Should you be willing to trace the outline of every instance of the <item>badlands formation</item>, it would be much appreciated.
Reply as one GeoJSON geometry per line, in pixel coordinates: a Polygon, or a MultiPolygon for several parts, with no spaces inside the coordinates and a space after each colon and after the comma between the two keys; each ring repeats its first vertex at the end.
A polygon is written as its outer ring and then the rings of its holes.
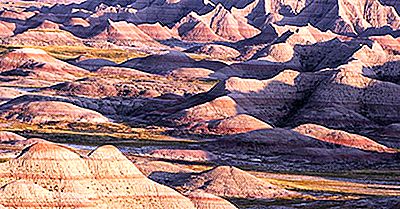
{"type": "Polygon", "coordinates": [[[34,1],[0,0],[0,208],[88,208],[179,209],[350,208],[400,208],[400,4],[393,0],[118,0],[42,0],[34,1]]]}

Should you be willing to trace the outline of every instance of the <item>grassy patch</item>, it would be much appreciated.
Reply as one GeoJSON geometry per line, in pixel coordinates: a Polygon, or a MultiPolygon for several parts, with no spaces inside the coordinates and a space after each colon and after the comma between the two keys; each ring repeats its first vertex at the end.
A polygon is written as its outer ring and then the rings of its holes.
{"type": "Polygon", "coordinates": [[[279,186],[289,189],[297,190],[302,191],[311,191],[348,194],[357,195],[365,195],[388,196],[400,196],[400,188],[396,189],[389,186],[372,184],[366,184],[356,183],[344,181],[326,180],[320,179],[295,179],[297,180],[289,179],[279,179],[265,178],[264,180],[279,186]]]}
{"type": "Polygon", "coordinates": [[[78,46],[20,46],[0,45],[0,52],[8,49],[25,48],[32,48],[41,49],[45,51],[50,55],[58,59],[65,60],[77,58],[80,56],[84,56],[88,58],[93,58],[106,59],[114,62],[119,63],[126,61],[133,58],[143,57],[147,55],[145,53],[133,50],[113,49],[100,49],[88,47],[78,46]]]}
{"type": "Polygon", "coordinates": [[[188,139],[179,139],[167,137],[154,132],[138,128],[131,128],[125,132],[114,132],[97,130],[97,132],[90,130],[66,130],[54,128],[55,129],[45,128],[33,125],[28,126],[24,126],[2,129],[5,131],[10,131],[24,136],[30,138],[41,138],[60,143],[67,143],[83,145],[92,145],[111,144],[129,146],[133,146],[166,145],[186,145],[198,142],[188,139]]]}
{"type": "Polygon", "coordinates": [[[198,143],[197,141],[189,139],[183,139],[170,137],[163,134],[164,130],[162,127],[158,129],[154,128],[150,130],[145,128],[133,128],[127,125],[114,123],[93,124],[91,123],[72,123],[64,122],[66,123],[32,124],[23,123],[16,121],[9,121],[0,119],[0,123],[7,124],[9,126],[0,128],[0,131],[9,131],[28,137],[35,137],[50,140],[55,142],[85,145],[98,145],[106,143],[109,144],[118,144],[126,146],[130,146],[132,144],[135,146],[146,146],[150,144],[153,145],[164,145],[168,144],[172,145],[179,144],[189,144],[198,143]]]}
{"type": "Polygon", "coordinates": [[[379,170],[373,169],[370,169],[366,170],[348,170],[340,172],[318,172],[306,171],[299,173],[300,172],[287,173],[290,174],[295,174],[313,176],[319,177],[334,178],[342,178],[357,179],[366,180],[366,179],[370,180],[374,180],[381,181],[379,180],[391,181],[396,182],[394,183],[400,182],[400,170],[393,170],[383,169],[379,170]]]}

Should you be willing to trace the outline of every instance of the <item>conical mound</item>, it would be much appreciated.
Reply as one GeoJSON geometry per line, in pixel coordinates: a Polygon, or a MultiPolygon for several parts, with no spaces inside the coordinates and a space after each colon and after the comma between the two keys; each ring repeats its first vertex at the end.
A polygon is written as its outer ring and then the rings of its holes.
{"type": "MultiPolygon", "coordinates": [[[[18,190],[22,192],[23,198],[13,200],[10,196],[4,195],[5,200],[9,206],[19,205],[21,199],[38,208],[43,208],[42,204],[52,205],[72,203],[77,204],[78,209],[80,203],[97,208],[109,207],[124,208],[146,208],[150,209],[154,208],[195,209],[193,203],[187,198],[172,189],[154,182],[148,179],[116,148],[112,146],[103,146],[94,151],[87,157],[80,155],[70,148],[47,142],[39,142],[27,148],[16,158],[0,165],[0,173],[4,185],[10,184],[4,194],[14,193],[6,191],[18,190]],[[25,183],[13,184],[11,183],[18,179],[25,181],[34,182],[34,184],[25,183]],[[79,197],[74,202],[71,198],[79,197]],[[36,193],[38,198],[32,198],[36,193]]],[[[64,206],[68,208],[73,206],[64,206]]]]}
{"type": "Polygon", "coordinates": [[[125,176],[139,177],[143,177],[143,174],[137,169],[133,163],[128,160],[116,147],[109,145],[105,145],[107,146],[102,146],[91,152],[88,156],[90,160],[89,163],[89,167],[93,170],[97,177],[105,178],[116,177],[120,176],[122,173],[125,176]]]}
{"type": "Polygon", "coordinates": [[[99,34],[91,38],[94,39],[106,41],[110,41],[118,45],[130,45],[145,46],[160,47],[161,45],[156,41],[137,27],[136,25],[123,21],[118,22],[114,22],[108,19],[107,25],[104,31],[99,34]]]}
{"type": "Polygon", "coordinates": [[[69,148],[49,142],[40,142],[30,146],[23,150],[21,154],[15,159],[4,163],[0,169],[1,175],[6,176],[10,179],[21,179],[31,181],[51,191],[57,191],[70,192],[84,195],[91,199],[97,196],[97,195],[93,189],[84,186],[92,183],[93,176],[83,157],[69,148]]]}
{"type": "Polygon", "coordinates": [[[134,208],[138,207],[151,208],[157,207],[166,208],[195,208],[191,202],[191,201],[172,189],[154,182],[148,179],[116,148],[112,146],[102,146],[90,154],[88,164],[97,180],[102,185],[99,187],[101,198],[107,202],[120,204],[123,207],[130,207],[134,208]]]}
{"type": "Polygon", "coordinates": [[[298,193],[289,191],[278,187],[260,179],[244,171],[234,167],[224,166],[220,166],[213,169],[194,176],[186,185],[189,189],[199,189],[203,190],[208,193],[223,197],[248,198],[258,198],[263,199],[276,198],[280,198],[294,196],[298,196],[298,193]]]}

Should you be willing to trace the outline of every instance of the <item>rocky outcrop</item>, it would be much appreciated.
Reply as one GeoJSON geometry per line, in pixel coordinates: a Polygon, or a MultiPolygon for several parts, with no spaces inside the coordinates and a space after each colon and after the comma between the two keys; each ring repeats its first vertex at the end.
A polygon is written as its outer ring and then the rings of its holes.
{"type": "Polygon", "coordinates": [[[167,75],[180,79],[198,79],[205,78],[203,79],[213,78],[215,79],[220,77],[217,75],[215,75],[215,72],[211,70],[204,68],[178,68],[173,70],[167,75]]]}
{"type": "Polygon", "coordinates": [[[350,64],[339,67],[337,72],[316,89],[313,93],[306,106],[297,113],[293,120],[296,124],[311,123],[315,123],[334,128],[357,128],[360,124],[364,124],[363,127],[372,127],[379,123],[389,124],[398,121],[398,107],[397,94],[399,86],[392,83],[375,80],[362,75],[363,70],[362,66],[350,64]],[[386,92],[383,96],[381,92],[386,92]]]}
{"type": "MultiPolygon", "coordinates": [[[[55,92],[60,95],[73,95],[82,96],[103,97],[109,97],[116,96],[120,95],[117,88],[114,84],[119,82],[115,79],[93,78],[87,78],[74,82],[68,82],[59,84],[51,87],[45,91],[55,92]]],[[[131,91],[131,95],[130,93],[125,94],[125,96],[131,96],[139,93],[136,91],[131,91]]]]}
{"type": "Polygon", "coordinates": [[[210,122],[209,127],[212,133],[216,133],[221,135],[232,134],[243,133],[258,130],[274,128],[268,124],[249,115],[244,114],[240,114],[232,117],[217,121],[210,122]]]}
{"type": "Polygon", "coordinates": [[[128,46],[134,46],[145,47],[143,46],[152,47],[161,47],[161,45],[151,37],[138,28],[136,25],[123,21],[118,22],[114,22],[109,19],[105,30],[96,35],[91,38],[95,40],[106,41],[119,45],[128,46]]]}
{"type": "Polygon", "coordinates": [[[183,40],[191,41],[206,42],[211,42],[217,40],[237,41],[252,37],[261,32],[258,29],[249,24],[244,20],[240,18],[237,18],[228,10],[221,4],[218,4],[213,10],[206,14],[202,15],[198,15],[197,13],[193,12],[189,14],[185,17],[180,20],[174,27],[179,33],[183,40]]]}
{"type": "Polygon", "coordinates": [[[216,34],[207,24],[202,21],[201,22],[201,17],[196,13],[195,12],[191,12],[186,16],[179,21],[174,27],[173,29],[178,31],[179,35],[181,39],[187,41],[200,42],[204,43],[214,41],[226,41],[226,40],[216,34]]]}
{"type": "Polygon", "coordinates": [[[272,62],[281,62],[285,63],[289,62],[293,62],[294,65],[300,66],[300,62],[298,54],[294,49],[294,47],[287,43],[280,43],[278,44],[274,44],[262,51],[257,54],[257,58],[261,60],[264,60],[272,62]]]}
{"type": "Polygon", "coordinates": [[[26,20],[36,15],[36,12],[22,11],[18,11],[6,10],[1,13],[0,17],[4,18],[20,20],[26,20]]]}
{"type": "MultiPolygon", "coordinates": [[[[223,120],[212,123],[216,124],[215,128],[223,132],[224,128],[230,129],[229,126],[236,123],[240,117],[233,117],[242,114],[246,114],[258,119],[253,119],[243,116],[249,122],[253,124],[260,124],[253,128],[268,127],[266,124],[260,125],[266,122],[275,125],[280,123],[290,114],[307,95],[307,93],[318,80],[324,78],[324,75],[319,76],[313,81],[312,76],[303,75],[296,71],[286,70],[273,78],[268,80],[244,79],[234,77],[222,82],[216,87],[209,92],[210,96],[215,95],[224,95],[213,100],[187,109],[177,113],[170,117],[179,124],[187,124],[199,122],[203,122],[217,120],[223,120]]],[[[247,129],[238,128],[239,132],[247,129]]],[[[210,123],[212,129],[213,125],[210,123]]]]}
{"type": "MultiPolygon", "coordinates": [[[[215,120],[221,120],[241,114],[247,114],[275,126],[287,124],[295,126],[306,123],[316,123],[329,127],[348,130],[362,126],[375,128],[377,124],[390,124],[398,121],[396,93],[399,85],[369,78],[363,75],[367,69],[355,62],[340,66],[334,70],[328,70],[312,73],[303,73],[287,70],[270,79],[266,80],[231,78],[223,82],[209,92],[209,97],[214,99],[176,113],[169,118],[181,125],[185,124],[193,127],[200,122],[209,122],[215,120]],[[377,92],[386,92],[384,96],[377,92]]],[[[370,56],[369,60],[373,60],[374,56],[370,56]]]]}
{"type": "Polygon", "coordinates": [[[182,173],[191,173],[195,171],[183,165],[178,164],[170,162],[160,161],[141,161],[143,162],[138,162],[135,164],[142,173],[147,176],[154,180],[165,180],[163,175],[161,174],[170,173],[175,173],[173,174],[182,173]],[[157,174],[155,173],[160,173],[160,177],[162,177],[158,179],[155,175],[157,174]]]}
{"type": "Polygon", "coordinates": [[[241,10],[241,16],[245,17],[252,23],[257,26],[261,28],[268,23],[273,22],[279,22],[287,16],[292,17],[290,16],[298,15],[310,2],[303,0],[252,0],[236,1],[218,0],[215,2],[220,2],[224,5],[230,8],[232,7],[232,10],[241,10]],[[243,9],[237,9],[234,7],[241,8],[243,9]]]}
{"type": "Polygon", "coordinates": [[[94,208],[107,208],[111,207],[124,208],[134,208],[138,207],[145,208],[195,208],[191,201],[174,190],[156,183],[148,179],[120,152],[113,146],[104,146],[97,149],[87,156],[81,156],[69,148],[50,143],[38,143],[25,149],[20,156],[15,159],[0,165],[0,171],[2,178],[2,185],[7,185],[0,190],[2,203],[7,207],[14,207],[18,208],[25,207],[64,207],[79,208],[83,207],[94,208]],[[19,181],[13,182],[18,177],[19,181]],[[16,194],[20,198],[14,198],[16,194]]]}
{"type": "Polygon", "coordinates": [[[223,119],[217,120],[213,120],[205,122],[201,122],[193,126],[190,130],[196,133],[207,134],[211,134],[224,135],[244,133],[258,130],[269,129],[274,128],[266,123],[258,119],[246,114],[240,114],[234,116],[223,119]]]}
{"type": "Polygon", "coordinates": [[[354,64],[353,70],[358,68],[359,73],[363,74],[365,76],[383,81],[387,81],[399,84],[400,78],[400,71],[397,69],[400,64],[400,57],[398,53],[400,49],[398,46],[399,41],[397,39],[386,37],[371,37],[375,41],[369,46],[364,46],[359,50],[351,57],[359,62],[354,64]],[[358,64],[359,66],[355,65],[358,64]]]}
{"type": "Polygon", "coordinates": [[[243,20],[237,18],[221,4],[218,4],[213,11],[206,14],[201,17],[202,19],[216,34],[225,39],[233,41],[238,41],[244,39],[253,37],[259,33],[260,31],[243,20]]]}
{"type": "Polygon", "coordinates": [[[341,40],[346,40],[351,39],[345,36],[341,36],[329,31],[324,32],[317,28],[309,24],[305,26],[280,25],[273,24],[273,29],[277,32],[278,36],[283,37],[288,36],[284,43],[289,44],[293,46],[298,45],[309,45],[317,43],[324,42],[337,38],[341,40]]]}
{"type": "Polygon", "coordinates": [[[400,38],[395,38],[390,35],[387,35],[383,36],[373,36],[369,38],[375,41],[385,50],[387,50],[388,55],[393,54],[398,54],[399,51],[400,53],[400,38]]]}
{"type": "Polygon", "coordinates": [[[14,36],[14,31],[16,27],[16,25],[15,24],[2,21],[0,21],[0,38],[4,38],[11,37],[13,34],[14,36]]]}
{"type": "Polygon", "coordinates": [[[60,28],[60,24],[58,24],[54,22],[48,20],[44,20],[39,26],[34,29],[45,30],[59,30],[60,28]]]}
{"type": "Polygon", "coordinates": [[[180,38],[177,31],[173,29],[168,28],[167,26],[163,26],[158,22],[154,24],[142,24],[138,25],[138,28],[151,37],[156,40],[161,40],[178,39],[180,38]]]}
{"type": "Polygon", "coordinates": [[[85,70],[74,66],[56,59],[46,53],[45,51],[37,49],[23,48],[25,49],[18,49],[7,52],[0,57],[0,71],[3,76],[15,77],[23,79],[29,79],[49,81],[54,82],[58,81],[73,80],[85,76],[88,72],[85,70]]]}
{"type": "Polygon", "coordinates": [[[206,45],[198,47],[194,47],[187,50],[184,52],[200,54],[203,55],[208,56],[214,59],[219,59],[221,60],[238,58],[236,57],[240,56],[240,52],[233,48],[227,46],[214,44],[206,44],[206,45]]]}
{"type": "Polygon", "coordinates": [[[1,117],[5,118],[9,120],[15,120],[23,122],[37,124],[55,122],[75,122],[98,123],[106,123],[110,121],[107,118],[96,112],[95,111],[82,108],[69,103],[54,101],[21,101],[23,102],[13,103],[13,102],[5,104],[1,106],[0,105],[1,117]]]}
{"type": "Polygon", "coordinates": [[[124,207],[143,207],[143,203],[148,208],[156,207],[167,208],[194,208],[190,200],[184,197],[175,191],[167,187],[148,180],[125,156],[114,147],[110,146],[103,146],[89,154],[89,166],[94,172],[92,173],[96,174],[95,178],[100,180],[100,184],[103,185],[103,198],[111,202],[111,203],[115,202],[124,207]],[[113,183],[109,184],[108,179],[114,179],[113,183]],[[105,181],[101,182],[101,179],[105,179],[105,181]]]}
{"type": "Polygon", "coordinates": [[[319,140],[340,145],[356,148],[367,151],[382,152],[393,153],[398,152],[394,149],[389,148],[374,141],[366,137],[355,134],[348,133],[344,131],[338,130],[334,130],[326,128],[325,127],[313,124],[306,124],[297,127],[293,130],[304,135],[312,137],[319,140]]]}
{"type": "MultiPolygon", "coordinates": [[[[264,164],[271,162],[279,162],[277,166],[273,165],[271,167],[275,168],[279,167],[285,169],[289,164],[290,170],[302,170],[307,169],[314,170],[316,165],[322,170],[330,170],[335,171],[339,168],[353,167],[353,163],[357,163],[361,167],[368,167],[373,163],[381,164],[381,162],[388,160],[395,160],[397,154],[393,152],[393,149],[380,149],[384,152],[370,151],[366,151],[359,148],[352,147],[344,143],[342,144],[327,142],[328,139],[324,140],[304,135],[292,130],[277,128],[272,129],[266,129],[249,132],[241,134],[231,135],[220,138],[207,146],[207,150],[214,152],[222,152],[227,153],[226,157],[232,160],[239,160],[245,164],[252,166],[264,164]]],[[[374,144],[382,148],[380,144],[372,142],[374,144]]],[[[342,138],[337,140],[343,142],[346,141],[342,138]]],[[[362,141],[366,142],[371,143],[370,141],[362,141]]],[[[393,147],[397,145],[392,144],[393,147]]]]}
{"type": "Polygon", "coordinates": [[[171,116],[171,120],[175,121],[176,123],[181,125],[207,121],[214,120],[221,120],[230,117],[232,117],[238,114],[245,113],[245,111],[240,107],[237,104],[233,99],[227,96],[219,97],[212,101],[192,107],[177,113],[171,116]]]}
{"type": "Polygon", "coordinates": [[[180,161],[197,162],[209,162],[217,159],[217,157],[213,154],[209,152],[201,150],[189,150],[169,149],[156,149],[158,150],[153,150],[148,154],[152,157],[161,159],[174,160],[180,161]]]}
{"type": "Polygon", "coordinates": [[[19,180],[7,184],[0,189],[0,193],[1,195],[0,200],[5,207],[10,208],[21,208],[25,207],[44,208],[52,207],[55,208],[96,208],[94,204],[89,200],[72,194],[54,192],[47,190],[40,186],[32,182],[24,180],[19,180]]]}
{"type": "Polygon", "coordinates": [[[71,18],[67,24],[69,26],[75,26],[90,27],[90,23],[84,19],[76,17],[77,18],[71,18]]]}
{"type": "Polygon", "coordinates": [[[83,96],[91,98],[123,98],[127,99],[144,98],[155,98],[164,95],[173,94],[183,96],[186,94],[194,94],[207,91],[213,86],[209,84],[196,83],[191,80],[198,80],[201,78],[189,78],[185,79],[182,77],[172,75],[168,76],[164,76],[147,73],[129,68],[113,67],[103,67],[96,71],[96,76],[82,79],[77,81],[61,83],[45,89],[41,92],[45,92],[60,95],[69,96],[73,95],[78,96],[83,96]]]}
{"type": "Polygon", "coordinates": [[[281,21],[281,24],[299,24],[310,23],[317,26],[323,30],[330,29],[336,32],[344,34],[358,34],[371,27],[378,28],[386,26],[395,29],[399,27],[400,21],[399,16],[394,8],[389,6],[383,6],[379,0],[365,0],[356,2],[347,0],[334,0],[328,1],[316,0],[311,3],[295,17],[289,17],[281,21]]]}
{"type": "Polygon", "coordinates": [[[298,193],[289,191],[274,185],[266,181],[261,180],[247,172],[234,167],[224,166],[220,166],[193,176],[188,183],[184,185],[191,190],[195,189],[199,189],[211,194],[223,197],[240,198],[264,199],[277,198],[282,198],[295,197],[301,195],[298,193]]]}
{"type": "Polygon", "coordinates": [[[138,23],[151,23],[160,22],[169,26],[173,26],[177,22],[184,16],[192,11],[202,13],[211,9],[213,4],[211,1],[205,0],[207,1],[199,0],[194,1],[186,0],[167,0],[165,1],[157,1],[153,2],[145,1],[137,1],[131,4],[133,8],[137,8],[136,16],[139,18],[138,23]]]}
{"type": "Polygon", "coordinates": [[[4,131],[0,131],[0,144],[2,145],[9,146],[5,149],[4,150],[5,152],[10,151],[17,151],[15,154],[16,157],[18,153],[23,147],[24,147],[40,142],[46,142],[46,140],[38,138],[26,138],[20,135],[16,134],[12,132],[4,131]],[[10,150],[7,150],[7,148],[10,148],[10,150]]]}
{"type": "Polygon", "coordinates": [[[62,46],[84,46],[83,40],[75,36],[71,33],[60,28],[60,25],[50,21],[45,20],[42,24],[34,28],[31,28],[21,33],[15,35],[4,40],[3,41],[4,44],[12,45],[33,46],[55,46],[53,45],[62,46]]]}

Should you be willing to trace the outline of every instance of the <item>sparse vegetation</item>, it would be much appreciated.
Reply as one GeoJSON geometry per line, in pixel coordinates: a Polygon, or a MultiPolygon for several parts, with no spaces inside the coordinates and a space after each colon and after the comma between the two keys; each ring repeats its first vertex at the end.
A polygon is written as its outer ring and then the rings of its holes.
{"type": "Polygon", "coordinates": [[[82,123],[64,124],[60,123],[54,124],[40,125],[15,122],[9,124],[8,128],[4,128],[0,131],[9,131],[26,136],[46,139],[61,143],[70,143],[86,145],[97,145],[107,143],[114,144],[122,144],[127,147],[130,144],[140,145],[141,144],[145,145],[152,144],[186,144],[197,143],[196,141],[188,139],[171,138],[162,134],[164,130],[148,130],[144,128],[131,128],[125,125],[109,123],[110,124],[100,124],[82,123]]]}
{"type": "Polygon", "coordinates": [[[390,196],[396,196],[400,195],[400,188],[396,189],[390,188],[391,186],[384,187],[383,185],[373,185],[353,183],[345,181],[323,180],[300,180],[278,179],[272,179],[268,178],[267,181],[286,188],[291,189],[303,191],[310,191],[317,192],[315,191],[324,192],[329,192],[347,194],[367,195],[390,196]]]}
{"type": "Polygon", "coordinates": [[[72,46],[18,46],[0,45],[0,51],[4,51],[8,49],[13,49],[25,47],[26,48],[34,48],[41,49],[58,59],[65,60],[78,58],[80,56],[84,56],[88,58],[92,58],[107,59],[114,62],[119,63],[126,61],[129,59],[146,56],[146,54],[142,52],[130,50],[116,49],[100,49],[88,47],[72,46]]]}

